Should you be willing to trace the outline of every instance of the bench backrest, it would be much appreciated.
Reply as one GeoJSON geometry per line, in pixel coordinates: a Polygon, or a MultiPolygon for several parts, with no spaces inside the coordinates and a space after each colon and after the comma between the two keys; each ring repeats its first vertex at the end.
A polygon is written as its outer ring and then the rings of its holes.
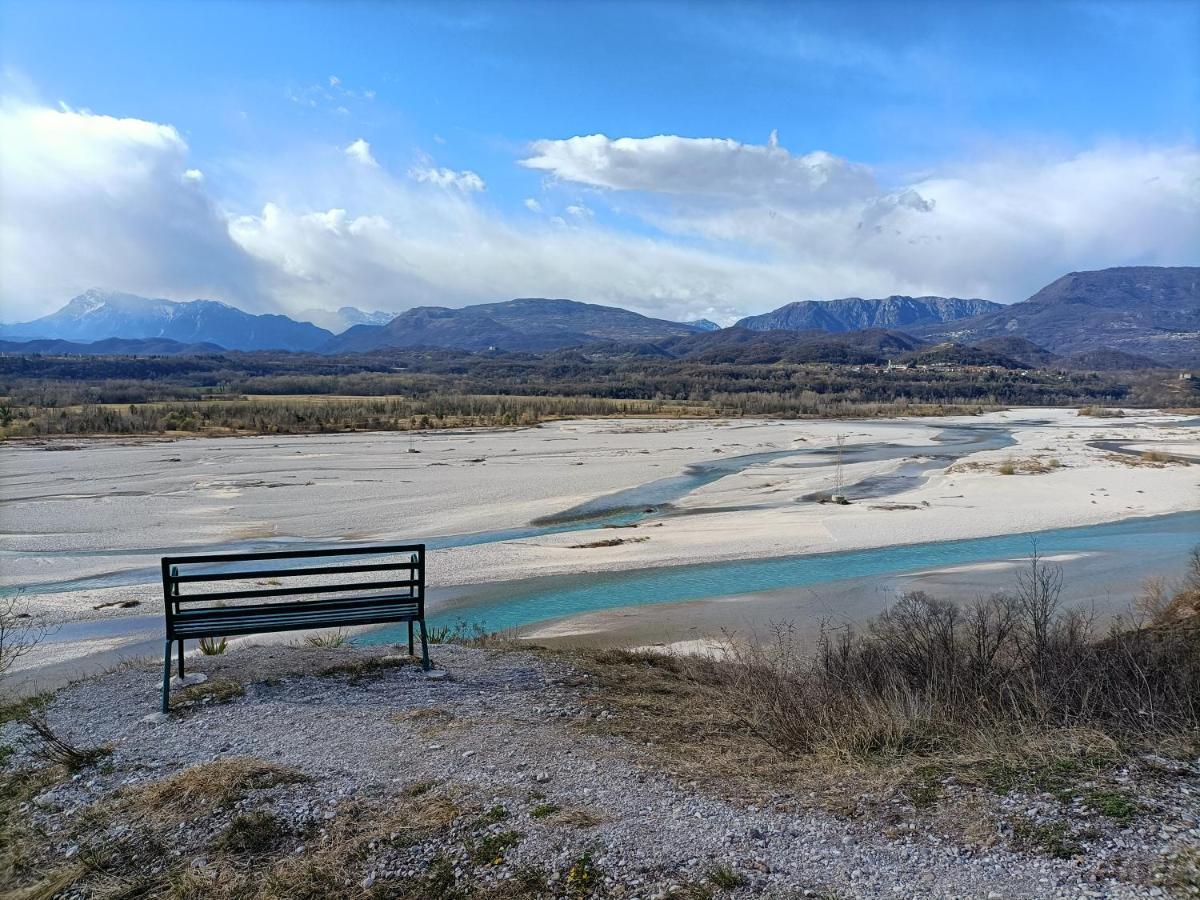
{"type": "Polygon", "coordinates": [[[211,554],[163,557],[161,562],[168,635],[181,610],[217,608],[257,610],[302,606],[313,611],[327,611],[330,618],[336,618],[339,610],[358,610],[375,604],[384,609],[390,602],[416,606],[419,618],[424,616],[425,544],[359,546],[309,550],[211,554]]]}

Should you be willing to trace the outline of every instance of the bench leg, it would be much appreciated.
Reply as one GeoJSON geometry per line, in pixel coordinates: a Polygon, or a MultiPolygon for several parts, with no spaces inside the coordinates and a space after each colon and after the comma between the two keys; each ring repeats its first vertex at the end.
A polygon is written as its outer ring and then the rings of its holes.
{"type": "Polygon", "coordinates": [[[184,640],[178,640],[178,674],[181,681],[183,680],[185,675],[184,660],[184,640]]]}
{"type": "Polygon", "coordinates": [[[409,656],[415,656],[414,631],[414,623],[410,620],[408,623],[408,652],[409,656]]]}
{"type": "Polygon", "coordinates": [[[164,714],[170,712],[169,698],[171,670],[171,656],[172,642],[168,639],[165,643],[164,665],[161,701],[162,705],[161,709],[164,714]]]}
{"type": "Polygon", "coordinates": [[[419,623],[422,652],[422,668],[427,672],[431,667],[428,649],[428,642],[425,622],[422,618],[419,623]]]}

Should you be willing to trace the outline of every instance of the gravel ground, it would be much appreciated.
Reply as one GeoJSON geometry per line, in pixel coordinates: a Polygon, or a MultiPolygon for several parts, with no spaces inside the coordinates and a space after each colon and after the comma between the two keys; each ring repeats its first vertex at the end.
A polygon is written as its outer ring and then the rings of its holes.
{"type": "MultiPolygon", "coordinates": [[[[78,745],[111,745],[111,757],[36,796],[21,812],[50,835],[53,856],[68,860],[79,852],[79,823],[119,793],[199,763],[248,756],[299,769],[312,780],[253,791],[231,809],[200,809],[170,835],[170,854],[200,874],[209,866],[205,849],[239,811],[268,809],[297,834],[323,828],[360,800],[414,804],[415,785],[432,783],[460,809],[475,810],[432,839],[402,848],[373,844],[361,862],[361,882],[344,896],[424,872],[438,854],[454,869],[498,884],[532,865],[545,870],[556,893],[567,893],[567,873],[590,851],[600,894],[617,897],[703,896],[677,893],[725,866],[740,884],[715,890],[717,896],[1012,898],[1165,896],[1162,888],[1126,881],[1098,864],[1019,854],[995,847],[984,849],[948,828],[905,831],[806,807],[803,797],[775,796],[768,801],[718,796],[714,789],[665,775],[647,749],[579,727],[608,714],[585,700],[588,680],[563,660],[522,653],[436,645],[433,659],[447,675],[435,681],[410,664],[357,677],[312,675],[332,665],[388,652],[272,646],[195,659],[190,666],[207,674],[210,686],[229,678],[243,684],[246,692],[227,703],[199,702],[158,720],[156,672],[142,664],[74,685],[58,694],[45,711],[49,722],[78,745]],[[471,851],[482,843],[503,848],[482,867],[471,851]]],[[[1200,843],[1194,777],[1173,810],[1148,825],[1122,831],[1101,849],[1145,860],[1142,871],[1183,842],[1200,843]]],[[[0,743],[17,747],[5,765],[9,770],[32,763],[16,723],[0,728],[0,743]]],[[[96,840],[112,840],[126,826],[109,822],[96,840]]],[[[304,855],[303,838],[289,852],[304,855]]]]}

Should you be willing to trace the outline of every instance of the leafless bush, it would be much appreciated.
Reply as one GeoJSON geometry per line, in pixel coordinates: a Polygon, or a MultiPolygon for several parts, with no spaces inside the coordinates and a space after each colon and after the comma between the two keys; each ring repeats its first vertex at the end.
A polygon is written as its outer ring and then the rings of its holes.
{"type": "Polygon", "coordinates": [[[45,630],[34,624],[29,616],[20,612],[18,608],[19,595],[0,598],[0,680],[10,670],[17,660],[31,652],[45,635],[45,630]]]}
{"type": "MultiPolygon", "coordinates": [[[[1200,727],[1200,616],[1168,625],[1119,622],[1101,632],[1090,616],[1061,607],[1062,572],[1035,555],[1017,578],[1013,591],[960,606],[917,592],[907,594],[864,629],[822,630],[815,653],[803,652],[791,627],[778,626],[768,644],[734,650],[735,660],[726,677],[733,701],[750,730],[771,745],[790,754],[826,750],[849,756],[951,751],[1002,735],[1057,729],[1094,729],[1121,739],[1157,735],[1200,727]]],[[[1194,576],[1200,582],[1200,552],[1194,576]]]]}
{"type": "Polygon", "coordinates": [[[27,746],[32,754],[47,763],[62,765],[72,771],[80,769],[109,754],[110,750],[103,747],[81,748],[57,734],[42,715],[30,709],[23,712],[18,720],[33,733],[27,741],[27,746]]]}

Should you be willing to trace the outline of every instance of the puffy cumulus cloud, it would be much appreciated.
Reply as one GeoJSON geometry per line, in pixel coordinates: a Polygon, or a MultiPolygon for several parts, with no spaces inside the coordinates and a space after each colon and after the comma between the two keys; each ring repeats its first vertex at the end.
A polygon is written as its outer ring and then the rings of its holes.
{"type": "Polygon", "coordinates": [[[359,138],[343,149],[347,156],[357,162],[370,167],[377,167],[378,163],[372,154],[370,145],[366,140],[359,138]]]}
{"type": "Polygon", "coordinates": [[[457,171],[446,168],[442,168],[418,166],[409,170],[409,177],[416,181],[435,185],[439,187],[456,189],[465,192],[475,192],[485,190],[486,185],[482,178],[474,172],[469,170],[457,171]]]}
{"type": "Polygon", "coordinates": [[[206,193],[198,171],[187,166],[188,146],[174,127],[132,118],[123,119],[65,108],[55,109],[6,101],[0,103],[0,196],[4,197],[0,225],[0,287],[4,320],[43,313],[82,290],[95,285],[178,296],[215,296],[254,306],[256,266],[229,238],[225,217],[206,193]]]}

